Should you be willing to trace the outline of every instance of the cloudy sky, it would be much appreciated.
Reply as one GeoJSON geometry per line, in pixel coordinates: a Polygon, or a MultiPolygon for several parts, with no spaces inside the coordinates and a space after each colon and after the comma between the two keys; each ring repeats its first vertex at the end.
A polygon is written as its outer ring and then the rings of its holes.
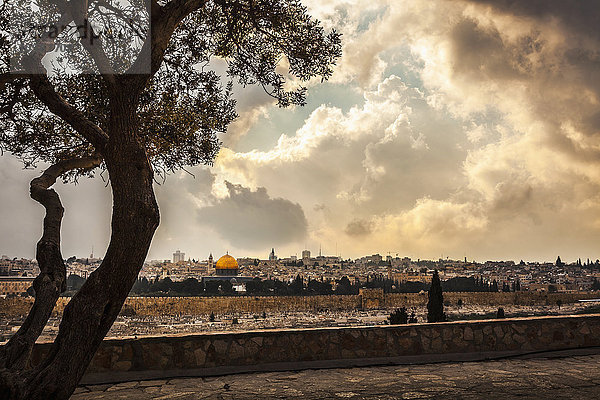
{"type": "MultiPolygon", "coordinates": [[[[213,167],[198,167],[172,176],[156,189],[163,218],[150,251],[149,259],[169,258],[177,248],[193,258],[204,259],[210,254],[266,257],[272,246],[280,257],[298,254],[306,247],[315,254],[321,245],[324,253],[352,257],[375,253],[425,258],[445,258],[539,260],[600,258],[600,30],[600,2],[595,0],[401,0],[306,0],[313,16],[343,33],[344,53],[330,82],[310,84],[307,107],[280,110],[257,88],[238,89],[238,119],[223,138],[224,145],[213,167]]],[[[28,198],[28,180],[38,173],[22,170],[18,162],[6,155],[0,158],[0,254],[32,257],[41,231],[42,208],[28,198]]],[[[110,191],[99,178],[72,186],[57,185],[66,209],[63,231],[63,256],[101,254],[107,246],[110,210],[110,191]]]]}

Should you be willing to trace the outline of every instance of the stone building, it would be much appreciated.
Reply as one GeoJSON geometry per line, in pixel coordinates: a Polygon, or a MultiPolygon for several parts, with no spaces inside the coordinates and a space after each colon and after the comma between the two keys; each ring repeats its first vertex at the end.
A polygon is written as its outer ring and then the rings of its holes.
{"type": "Polygon", "coordinates": [[[0,276],[0,295],[17,295],[26,292],[32,285],[35,278],[33,277],[7,276],[0,276]]]}

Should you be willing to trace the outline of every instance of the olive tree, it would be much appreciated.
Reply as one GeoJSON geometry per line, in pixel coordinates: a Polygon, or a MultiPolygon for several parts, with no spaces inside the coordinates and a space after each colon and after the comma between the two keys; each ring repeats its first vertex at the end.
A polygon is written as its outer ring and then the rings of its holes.
{"type": "Polygon", "coordinates": [[[211,164],[221,145],[218,137],[236,117],[233,85],[259,85],[281,107],[304,104],[308,80],[329,78],[341,51],[340,36],[335,31],[327,32],[297,0],[60,0],[1,0],[0,13],[0,150],[21,159],[26,167],[44,166],[42,174],[30,183],[30,196],[46,209],[42,235],[35,252],[41,274],[34,280],[35,300],[24,324],[0,350],[0,397],[10,399],[68,399],[117,316],[142,267],[159,221],[159,208],[152,188],[157,178],[179,169],[200,164],[211,164]],[[65,307],[57,337],[42,361],[33,367],[30,361],[33,345],[43,329],[61,292],[65,290],[66,270],[60,249],[60,230],[64,207],[52,186],[58,179],[72,183],[85,176],[93,176],[100,171],[109,179],[113,202],[110,241],[102,262],[65,307]],[[38,35],[23,35],[23,26],[43,26],[38,35]]]}

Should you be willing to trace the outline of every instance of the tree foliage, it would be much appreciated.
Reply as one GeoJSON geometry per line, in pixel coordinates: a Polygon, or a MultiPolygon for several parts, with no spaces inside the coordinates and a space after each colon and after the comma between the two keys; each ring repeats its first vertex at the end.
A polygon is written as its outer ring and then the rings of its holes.
{"type": "MultiPolygon", "coordinates": [[[[188,166],[212,163],[221,143],[218,137],[236,117],[233,85],[258,85],[282,107],[305,104],[307,82],[313,78],[327,79],[332,73],[332,68],[341,53],[340,35],[334,31],[325,32],[319,22],[310,17],[305,7],[298,0],[182,1],[163,2],[163,13],[170,12],[181,19],[170,36],[158,38],[168,42],[161,60],[147,60],[151,68],[149,76],[138,96],[136,117],[139,124],[138,139],[142,141],[156,172],[164,173],[188,166]],[[179,16],[175,7],[194,7],[183,17],[179,16]],[[216,71],[225,63],[225,76],[221,77],[216,71]]],[[[38,97],[25,76],[0,87],[0,150],[9,152],[21,159],[26,166],[35,166],[39,161],[55,163],[61,160],[91,155],[99,150],[78,131],[78,127],[58,116],[38,97]]],[[[48,80],[58,95],[80,112],[84,118],[104,131],[108,131],[111,115],[110,103],[111,81],[86,50],[83,39],[80,44],[65,35],[61,40],[72,45],[55,62],[48,80]]],[[[122,60],[136,60],[132,46],[105,46],[107,69],[119,79],[119,73],[134,73],[135,63],[122,60]]],[[[11,44],[11,31],[4,29],[1,42],[0,74],[10,73],[11,60],[21,49],[11,44]]],[[[112,23],[127,18],[144,19],[144,2],[138,1],[120,15],[113,16],[112,23]]],[[[4,2],[1,16],[5,21],[16,15],[25,16],[20,0],[4,2]]],[[[107,17],[106,0],[89,2],[87,18],[91,20],[107,17]]],[[[36,16],[58,21],[60,14],[55,4],[39,1],[45,6],[36,16]]],[[[82,170],[71,173],[70,178],[89,171],[82,170]]],[[[150,28],[158,30],[160,25],[153,23],[150,28]]]]}
{"type": "Polygon", "coordinates": [[[504,308],[500,307],[497,309],[496,318],[500,319],[505,318],[505,313],[504,308]]]}
{"type": "Polygon", "coordinates": [[[401,307],[400,309],[397,309],[392,312],[388,317],[388,321],[390,325],[407,324],[409,320],[409,316],[405,307],[401,307]]]}
{"type": "Polygon", "coordinates": [[[446,316],[443,310],[444,305],[442,289],[438,271],[434,269],[431,285],[428,293],[427,314],[427,322],[441,322],[446,321],[446,316]]]}

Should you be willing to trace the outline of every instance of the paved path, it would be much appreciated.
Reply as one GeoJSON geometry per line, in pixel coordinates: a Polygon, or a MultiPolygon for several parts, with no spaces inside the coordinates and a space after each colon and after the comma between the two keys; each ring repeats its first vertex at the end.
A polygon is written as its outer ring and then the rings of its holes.
{"type": "Polygon", "coordinates": [[[246,400],[267,399],[462,399],[508,400],[513,399],[548,399],[555,400],[600,399],[600,355],[558,358],[510,359],[495,361],[374,367],[243,374],[206,378],[193,378],[132,382],[110,385],[98,385],[78,388],[71,400],[124,399],[132,400],[145,399],[175,399],[179,400],[198,399],[241,399],[246,400]]]}

